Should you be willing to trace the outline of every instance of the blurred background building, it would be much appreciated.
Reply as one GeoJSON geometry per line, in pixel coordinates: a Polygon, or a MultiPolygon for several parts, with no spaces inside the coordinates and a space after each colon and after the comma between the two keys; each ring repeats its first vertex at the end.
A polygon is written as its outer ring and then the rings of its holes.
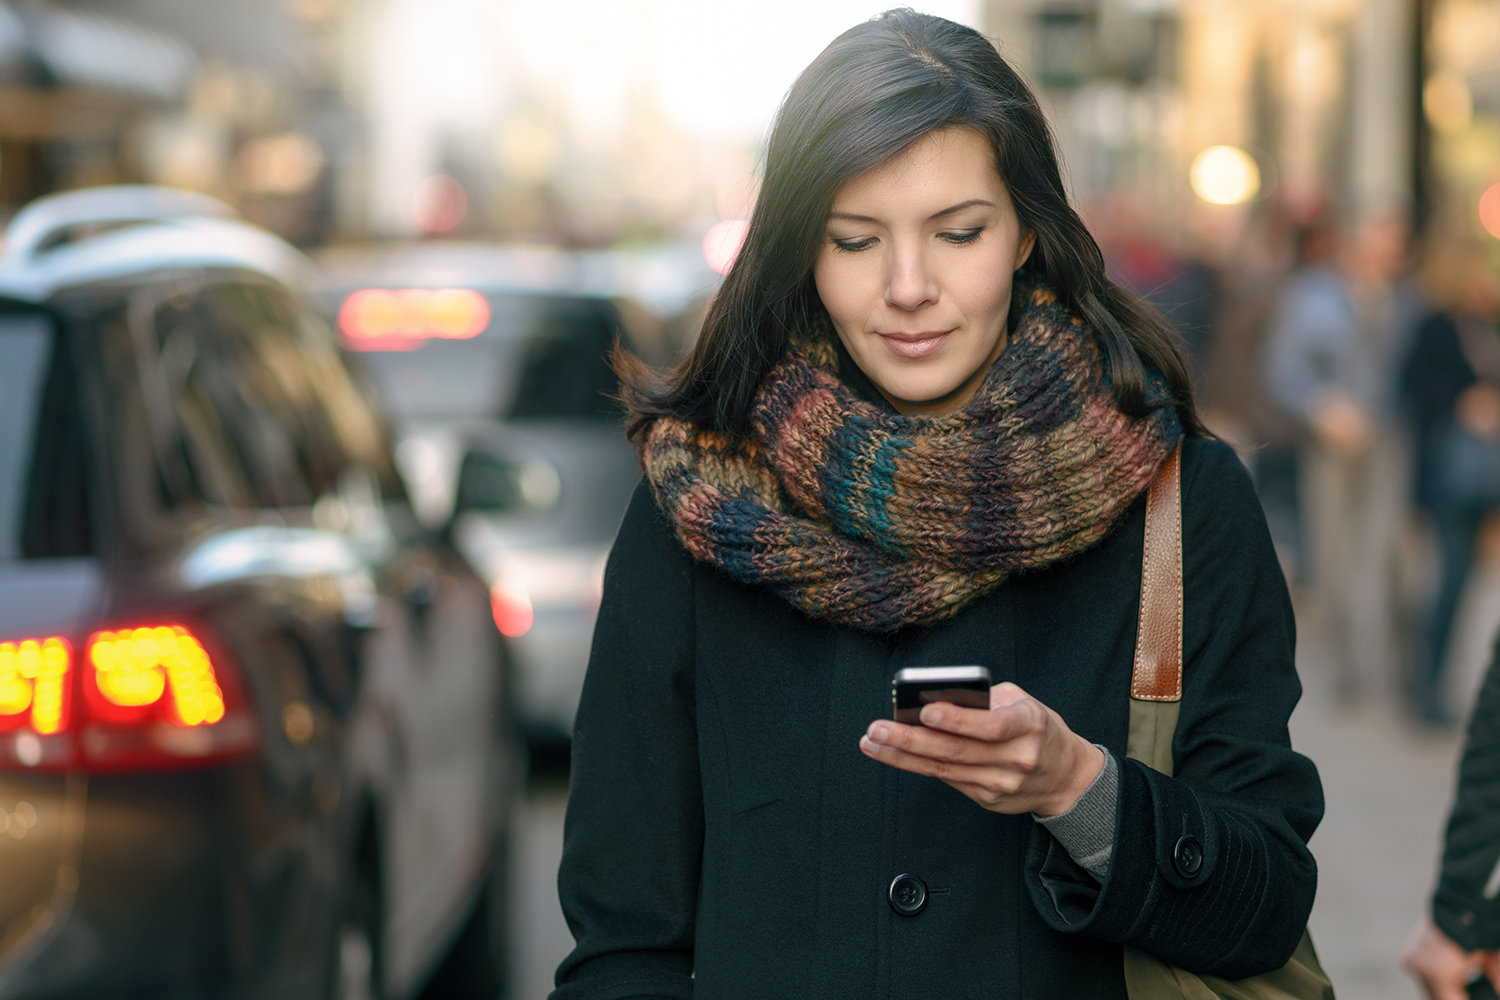
{"type": "MultiPolygon", "coordinates": [[[[595,246],[702,235],[716,222],[744,214],[757,152],[777,101],[798,70],[831,35],[871,12],[864,2],[697,4],[682,0],[505,0],[7,0],[0,16],[0,212],[47,191],[106,181],[149,180],[208,190],[297,242],[435,233],[595,246]]],[[[1143,226],[1175,242],[1205,239],[1220,253],[1258,217],[1294,224],[1330,210],[1347,219],[1410,210],[1419,228],[1431,222],[1477,230],[1479,196],[1495,183],[1500,154],[1500,0],[943,0],[933,11],[979,25],[1044,93],[1066,153],[1072,183],[1102,234],[1143,226]]]]}
{"type": "MultiPolygon", "coordinates": [[[[721,187],[754,167],[755,150],[781,92],[822,41],[867,12],[867,4],[836,2],[783,10],[652,0],[613,3],[461,0],[36,0],[0,5],[2,200],[10,208],[40,192],[122,177],[167,181],[224,194],[274,221],[304,214],[275,204],[309,197],[328,218],[299,235],[304,241],[366,233],[409,234],[450,223],[449,231],[598,243],[644,238],[709,217],[721,187]]],[[[1354,215],[1408,207],[1419,217],[1476,223],[1477,201],[1500,159],[1500,4],[1493,0],[987,0],[950,2],[939,12],[981,25],[1048,97],[1078,194],[1143,204],[1162,228],[1190,227],[1189,167],[1203,150],[1224,144],[1249,154],[1204,164],[1199,195],[1303,216],[1330,205],[1354,215]]]]}

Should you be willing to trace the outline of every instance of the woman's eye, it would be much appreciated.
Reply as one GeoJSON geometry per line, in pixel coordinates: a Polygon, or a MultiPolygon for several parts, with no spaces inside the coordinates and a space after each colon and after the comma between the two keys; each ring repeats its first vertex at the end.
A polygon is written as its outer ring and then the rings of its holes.
{"type": "Polygon", "coordinates": [[[951,244],[960,245],[972,243],[979,239],[983,231],[983,226],[975,229],[942,233],[941,237],[951,244]]]}
{"type": "Polygon", "coordinates": [[[874,245],[875,240],[872,236],[862,238],[846,239],[830,238],[836,250],[854,252],[865,250],[874,245]]]}

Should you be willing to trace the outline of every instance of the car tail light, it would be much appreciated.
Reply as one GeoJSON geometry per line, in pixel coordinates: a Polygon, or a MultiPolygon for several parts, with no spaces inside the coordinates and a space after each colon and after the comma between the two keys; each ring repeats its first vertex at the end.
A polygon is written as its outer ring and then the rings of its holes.
{"type": "Polygon", "coordinates": [[[36,734],[50,736],[62,730],[67,725],[70,696],[69,674],[71,663],[71,647],[60,635],[0,643],[0,730],[10,730],[28,724],[36,734]]]}
{"type": "Polygon", "coordinates": [[[354,292],[346,298],[339,312],[338,324],[346,345],[354,350],[410,350],[431,339],[468,339],[477,336],[488,327],[491,316],[489,304],[483,295],[468,289],[366,289],[354,292]]]}
{"type": "Polygon", "coordinates": [[[94,631],[78,656],[65,637],[53,636],[0,643],[0,768],[55,770],[79,767],[95,771],[154,770],[217,763],[253,752],[258,744],[258,730],[236,673],[224,652],[209,650],[195,633],[180,624],[161,624],[94,631]]]}

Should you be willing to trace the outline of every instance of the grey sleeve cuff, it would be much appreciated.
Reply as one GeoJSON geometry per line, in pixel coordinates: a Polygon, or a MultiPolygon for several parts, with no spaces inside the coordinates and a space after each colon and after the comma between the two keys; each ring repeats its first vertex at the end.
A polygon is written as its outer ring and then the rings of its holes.
{"type": "Polygon", "coordinates": [[[1107,875],[1114,844],[1114,829],[1119,796],[1119,778],[1118,765],[1113,755],[1105,747],[1099,746],[1104,755],[1104,763],[1099,774],[1068,811],[1046,818],[1032,815],[1062,846],[1073,860],[1102,883],[1107,875]]]}

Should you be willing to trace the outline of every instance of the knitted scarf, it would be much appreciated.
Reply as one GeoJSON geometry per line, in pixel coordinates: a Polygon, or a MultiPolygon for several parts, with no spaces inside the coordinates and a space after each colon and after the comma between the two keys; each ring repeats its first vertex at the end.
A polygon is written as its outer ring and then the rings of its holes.
{"type": "Polygon", "coordinates": [[[1149,383],[1150,416],[1133,420],[1118,410],[1096,340],[1048,287],[1018,284],[1013,297],[1007,345],[967,406],[939,417],[904,416],[855,395],[838,377],[831,322],[795,335],[785,357],[763,378],[753,404],[751,437],[725,435],[670,417],[656,418],[637,440],[641,461],[654,495],[689,554],[743,583],[766,586],[812,618],[881,634],[947,619],[1016,572],[1044,567],[1075,555],[1101,541],[1150,482],[1182,434],[1168,388],[1159,377],[1149,383]]]}

